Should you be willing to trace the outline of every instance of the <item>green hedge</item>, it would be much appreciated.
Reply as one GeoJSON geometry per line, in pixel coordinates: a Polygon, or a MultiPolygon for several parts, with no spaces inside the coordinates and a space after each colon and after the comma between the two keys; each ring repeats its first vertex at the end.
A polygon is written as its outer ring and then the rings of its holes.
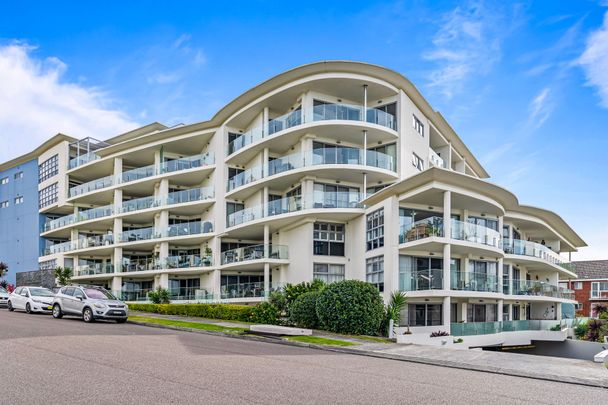
{"type": "Polygon", "coordinates": [[[298,296],[291,305],[290,316],[290,321],[298,327],[315,329],[319,327],[319,319],[317,315],[316,307],[318,298],[320,295],[320,291],[309,291],[298,296]]]}
{"type": "Polygon", "coordinates": [[[129,310],[170,315],[176,315],[198,317],[213,319],[248,321],[252,319],[254,307],[252,306],[221,304],[154,304],[137,303],[133,304],[129,304],[129,310]]]}

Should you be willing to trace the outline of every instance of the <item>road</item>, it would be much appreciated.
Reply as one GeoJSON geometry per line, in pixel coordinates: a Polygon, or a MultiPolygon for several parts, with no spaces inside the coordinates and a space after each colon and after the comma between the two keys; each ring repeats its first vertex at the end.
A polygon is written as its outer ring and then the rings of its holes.
{"type": "Polygon", "coordinates": [[[56,320],[46,315],[32,315],[0,309],[0,357],[5,365],[0,367],[0,404],[111,404],[280,403],[333,403],[500,404],[534,403],[554,404],[575,399],[577,403],[601,403],[608,395],[608,390],[551,382],[382,359],[276,344],[146,327],[131,324],[97,323],[88,325],[77,319],[56,320]]]}

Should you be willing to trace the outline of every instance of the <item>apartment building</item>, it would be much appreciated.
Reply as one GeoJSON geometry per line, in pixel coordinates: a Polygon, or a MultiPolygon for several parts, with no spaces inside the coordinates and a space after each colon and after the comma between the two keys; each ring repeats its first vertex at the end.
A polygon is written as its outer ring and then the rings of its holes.
{"type": "Polygon", "coordinates": [[[320,278],[328,282],[344,279],[361,279],[375,284],[386,299],[395,290],[406,291],[410,301],[400,324],[420,337],[441,329],[456,336],[489,335],[502,339],[504,332],[537,329],[539,333],[562,320],[562,304],[573,305],[571,291],[557,286],[559,277],[575,277],[561,253],[573,251],[586,244],[556,213],[520,204],[511,192],[486,181],[488,173],[441,115],[433,109],[411,82],[396,72],[375,65],[339,61],[308,64],[275,76],[231,101],[208,121],[168,128],[155,123],[102,142],[90,139],[63,141],[41,154],[39,162],[57,156],[60,171],[40,184],[41,191],[51,187],[53,198],[39,205],[45,220],[41,234],[46,249],[39,259],[41,265],[61,265],[75,268],[75,281],[103,285],[129,301],[146,300],[147,293],[158,286],[168,288],[174,300],[255,303],[283,285],[320,278]]]}
{"type": "Polygon", "coordinates": [[[576,274],[574,278],[564,277],[560,277],[560,286],[574,291],[574,297],[576,301],[576,311],[584,316],[593,317],[597,316],[595,309],[598,306],[608,307],[608,260],[591,260],[587,261],[578,261],[572,262],[576,274]]]}

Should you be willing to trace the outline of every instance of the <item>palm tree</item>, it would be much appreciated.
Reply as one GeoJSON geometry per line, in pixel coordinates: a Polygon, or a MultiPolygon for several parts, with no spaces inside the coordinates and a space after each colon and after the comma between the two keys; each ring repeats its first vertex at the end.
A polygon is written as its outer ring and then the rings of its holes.
{"type": "Polygon", "coordinates": [[[0,278],[4,276],[8,271],[8,269],[9,269],[7,264],[3,262],[0,262],[0,278]]]}
{"type": "Polygon", "coordinates": [[[55,269],[54,274],[57,280],[57,284],[60,286],[64,286],[69,284],[71,283],[71,279],[73,275],[72,269],[68,267],[58,267],[56,268],[55,269]]]}

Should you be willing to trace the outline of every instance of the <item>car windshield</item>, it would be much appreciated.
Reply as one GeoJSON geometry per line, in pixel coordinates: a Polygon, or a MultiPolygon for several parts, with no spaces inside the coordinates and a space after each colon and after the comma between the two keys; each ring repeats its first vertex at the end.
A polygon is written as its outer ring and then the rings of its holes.
{"type": "Polygon", "coordinates": [[[0,287],[0,293],[7,293],[7,290],[2,287],[0,287]]]}
{"type": "Polygon", "coordinates": [[[33,296],[42,297],[54,297],[54,293],[51,291],[47,289],[43,288],[30,288],[29,290],[31,295],[33,296]]]}
{"type": "Polygon", "coordinates": [[[99,289],[89,288],[85,288],[87,289],[84,289],[86,296],[91,299],[111,300],[115,300],[116,299],[112,294],[107,291],[99,289]]]}

